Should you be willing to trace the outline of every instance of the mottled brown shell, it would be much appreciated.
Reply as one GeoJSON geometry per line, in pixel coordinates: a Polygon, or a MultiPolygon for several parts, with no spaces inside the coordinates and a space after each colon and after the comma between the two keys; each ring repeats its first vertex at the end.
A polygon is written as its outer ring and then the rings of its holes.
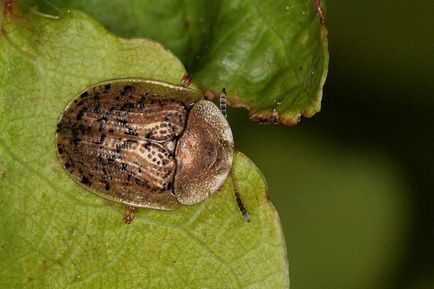
{"type": "Polygon", "coordinates": [[[231,168],[233,152],[233,140],[229,125],[218,109],[212,102],[201,100],[201,96],[197,91],[184,87],[153,80],[137,79],[117,79],[93,85],[79,95],[67,106],[58,123],[57,136],[57,147],[59,159],[70,176],[88,190],[102,197],[131,206],[164,209],[175,209],[179,202],[183,204],[192,204],[201,201],[219,189],[231,168]]]}

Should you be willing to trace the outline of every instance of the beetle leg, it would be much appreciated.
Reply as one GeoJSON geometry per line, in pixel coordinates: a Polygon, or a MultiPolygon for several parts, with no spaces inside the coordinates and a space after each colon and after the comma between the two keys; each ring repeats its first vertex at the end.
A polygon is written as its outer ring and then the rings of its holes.
{"type": "Polygon", "coordinates": [[[232,181],[232,185],[234,192],[235,198],[240,211],[245,221],[249,223],[250,221],[250,217],[243,203],[239,194],[238,189],[236,183],[235,177],[234,176],[232,168],[230,172],[230,177],[232,181]]]}
{"type": "Polygon", "coordinates": [[[226,92],[225,88],[223,88],[220,94],[220,109],[222,113],[225,117],[226,118],[227,118],[226,105],[226,92]]]}
{"type": "Polygon", "coordinates": [[[131,206],[130,205],[127,209],[127,210],[124,216],[124,221],[126,224],[130,224],[133,221],[134,217],[134,213],[136,208],[131,206]]]}
{"type": "Polygon", "coordinates": [[[190,75],[186,74],[184,74],[181,80],[181,86],[186,87],[188,87],[192,82],[192,77],[190,75]]]}

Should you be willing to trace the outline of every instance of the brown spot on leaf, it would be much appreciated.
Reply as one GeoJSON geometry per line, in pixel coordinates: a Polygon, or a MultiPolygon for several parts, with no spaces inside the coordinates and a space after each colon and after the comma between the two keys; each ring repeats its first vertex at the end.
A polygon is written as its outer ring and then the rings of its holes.
{"type": "Polygon", "coordinates": [[[18,0],[4,0],[3,7],[3,13],[5,16],[16,15],[18,14],[18,0]]]}
{"type": "Polygon", "coordinates": [[[281,118],[279,122],[287,126],[294,126],[298,124],[301,120],[301,118],[302,114],[298,114],[292,118],[281,118]]]}
{"type": "Polygon", "coordinates": [[[258,122],[262,124],[278,124],[279,122],[279,114],[277,111],[273,111],[271,112],[257,112],[250,115],[250,119],[254,121],[258,122]]]}
{"type": "Polygon", "coordinates": [[[316,10],[316,12],[320,20],[320,24],[321,22],[322,26],[325,22],[325,15],[323,11],[322,10],[320,0],[313,0],[313,3],[316,10]]]}

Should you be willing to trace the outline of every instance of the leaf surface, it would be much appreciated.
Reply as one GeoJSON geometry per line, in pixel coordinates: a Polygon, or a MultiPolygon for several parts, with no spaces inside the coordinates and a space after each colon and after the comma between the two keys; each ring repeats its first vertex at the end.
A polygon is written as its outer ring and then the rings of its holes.
{"type": "Polygon", "coordinates": [[[277,213],[266,197],[266,185],[258,169],[242,153],[236,153],[233,169],[239,192],[252,220],[249,224],[244,221],[235,201],[232,182],[228,179],[221,191],[199,204],[172,211],[139,210],[131,226],[124,224],[122,217],[126,209],[121,205],[106,201],[83,189],[68,176],[57,159],[55,145],[56,124],[61,113],[71,99],[88,85],[112,78],[131,76],[158,79],[178,84],[186,70],[174,55],[155,42],[139,39],[124,39],[113,36],[94,20],[76,10],[60,11],[58,19],[32,12],[27,15],[19,15],[7,10],[1,24],[0,49],[0,196],[0,287],[5,288],[289,288],[285,246],[277,213]]]}

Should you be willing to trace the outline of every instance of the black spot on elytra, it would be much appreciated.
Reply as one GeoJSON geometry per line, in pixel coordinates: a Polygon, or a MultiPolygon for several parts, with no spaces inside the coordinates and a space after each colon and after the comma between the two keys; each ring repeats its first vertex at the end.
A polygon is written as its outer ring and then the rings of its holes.
{"type": "Polygon", "coordinates": [[[81,100],[77,103],[77,107],[78,107],[82,106],[85,102],[85,100],[81,100]]]}
{"type": "Polygon", "coordinates": [[[81,98],[85,98],[88,97],[89,93],[88,95],[88,91],[83,92],[80,96],[81,98]]]}
{"type": "Polygon", "coordinates": [[[81,109],[76,116],[76,120],[79,121],[81,120],[87,110],[87,107],[85,107],[81,109]]]}
{"type": "Polygon", "coordinates": [[[131,140],[127,140],[123,141],[121,144],[117,144],[116,146],[119,150],[122,149],[127,149],[129,148],[131,144],[136,143],[137,143],[137,141],[131,140]]]}
{"type": "Polygon", "coordinates": [[[82,176],[81,181],[79,181],[83,184],[87,186],[91,186],[91,182],[90,181],[86,176],[82,176]]]}
{"type": "Polygon", "coordinates": [[[122,106],[120,109],[122,111],[126,111],[131,112],[134,108],[134,104],[129,102],[127,103],[126,103],[123,105],[122,106]]]}
{"type": "Polygon", "coordinates": [[[100,124],[103,124],[107,122],[108,118],[108,116],[104,115],[98,120],[100,124]]]}
{"type": "Polygon", "coordinates": [[[141,99],[138,104],[138,108],[144,108],[145,104],[144,100],[141,99]]]}
{"type": "Polygon", "coordinates": [[[128,130],[124,132],[124,134],[129,135],[138,136],[138,134],[134,129],[130,128],[128,128],[128,130]]]}
{"type": "Polygon", "coordinates": [[[94,144],[102,144],[104,141],[106,137],[106,135],[105,134],[101,134],[99,141],[98,141],[94,144]]]}
{"type": "Polygon", "coordinates": [[[81,142],[81,139],[79,138],[74,138],[70,140],[70,144],[78,145],[79,142],[81,142]]]}
{"type": "Polygon", "coordinates": [[[118,123],[119,124],[123,126],[124,126],[129,123],[128,122],[126,119],[122,118],[117,118],[116,120],[118,123]]]}
{"type": "Polygon", "coordinates": [[[112,84],[108,84],[104,85],[104,90],[106,93],[109,89],[110,91],[111,85],[112,84]]]}
{"type": "MultiPolygon", "coordinates": [[[[126,87],[125,85],[120,93],[121,96],[124,96],[129,93],[133,90],[133,86],[129,85],[126,85],[126,87]]],[[[131,98],[132,96],[130,93],[129,97],[131,98]]]]}
{"type": "Polygon", "coordinates": [[[110,185],[107,183],[105,183],[105,190],[109,191],[110,189],[110,185]]]}

